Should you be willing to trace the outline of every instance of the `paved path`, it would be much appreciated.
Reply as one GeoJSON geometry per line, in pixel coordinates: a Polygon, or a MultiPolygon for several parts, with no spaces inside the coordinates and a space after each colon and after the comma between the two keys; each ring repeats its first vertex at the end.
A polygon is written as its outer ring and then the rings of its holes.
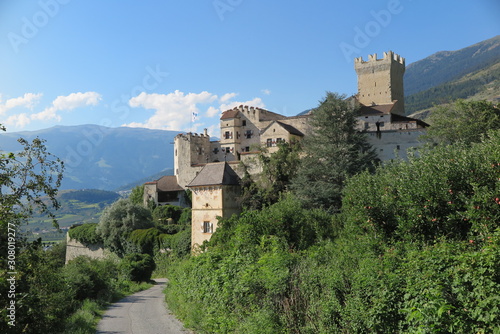
{"type": "Polygon", "coordinates": [[[156,285],[148,289],[129,296],[110,306],[99,323],[97,329],[97,334],[186,334],[191,332],[183,328],[182,323],[175,318],[167,309],[164,300],[164,295],[162,292],[165,287],[166,279],[156,279],[156,285]]]}

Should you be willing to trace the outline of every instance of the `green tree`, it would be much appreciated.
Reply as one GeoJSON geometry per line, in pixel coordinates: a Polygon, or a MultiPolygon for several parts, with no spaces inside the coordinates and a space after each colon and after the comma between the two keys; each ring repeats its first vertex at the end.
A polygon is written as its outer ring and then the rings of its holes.
{"type": "MultiPolygon", "coordinates": [[[[18,331],[30,333],[50,332],[50,328],[58,328],[54,320],[64,315],[65,311],[62,306],[68,300],[65,294],[57,290],[60,282],[56,263],[62,263],[46,255],[41,249],[41,240],[29,244],[20,235],[18,228],[23,223],[37,210],[49,214],[56,227],[57,223],[51,210],[60,207],[56,197],[63,175],[63,162],[48,152],[42,139],[36,138],[30,142],[22,138],[18,140],[21,147],[18,153],[0,152],[0,292],[0,305],[10,305],[15,302],[16,312],[15,327],[8,325],[7,308],[3,307],[0,311],[0,332],[4,333],[18,331]],[[15,277],[15,294],[9,293],[11,285],[8,280],[15,277]]],[[[0,125],[0,131],[5,131],[4,127],[0,125]]]]}
{"type": "Polygon", "coordinates": [[[500,110],[490,102],[484,100],[480,101],[473,101],[457,100],[454,103],[437,107],[426,120],[431,125],[428,129],[427,134],[422,137],[431,142],[448,144],[460,141],[467,143],[479,142],[484,135],[490,130],[500,129],[500,110]]]}
{"type": "Polygon", "coordinates": [[[105,247],[108,248],[120,256],[122,256],[126,253],[128,240],[127,240],[131,232],[137,229],[145,229],[153,227],[151,212],[147,209],[140,205],[133,204],[129,199],[120,199],[104,210],[101,216],[96,232],[98,234],[102,237],[105,247]]]}
{"type": "Polygon", "coordinates": [[[313,207],[319,207],[335,211],[341,207],[341,193],[347,178],[367,169],[372,169],[378,160],[375,152],[367,142],[365,135],[356,130],[358,107],[354,105],[342,95],[328,92],[326,98],[322,100],[317,108],[313,110],[310,122],[312,129],[303,142],[303,154],[296,177],[292,182],[292,190],[305,205],[313,207]]]}
{"type": "Polygon", "coordinates": [[[299,163],[299,155],[301,146],[299,142],[284,142],[278,144],[279,150],[272,154],[268,153],[266,148],[261,148],[258,158],[262,166],[262,173],[252,177],[247,171],[241,182],[242,190],[242,194],[240,198],[240,202],[242,206],[248,209],[261,209],[263,206],[275,204],[280,198],[281,194],[289,190],[291,180],[295,177],[299,163]]]}
{"type": "Polygon", "coordinates": [[[405,240],[412,243],[418,242],[431,243],[440,237],[452,240],[475,240],[489,235],[500,226],[500,130],[490,132],[488,137],[483,142],[470,145],[462,142],[447,146],[441,146],[428,150],[422,150],[419,157],[410,157],[409,161],[396,161],[377,169],[375,173],[362,173],[350,179],[345,189],[342,211],[346,216],[346,226],[362,229],[355,232],[369,231],[392,240],[405,240]]]}
{"type": "Polygon", "coordinates": [[[121,262],[120,267],[123,275],[129,280],[137,282],[145,281],[146,282],[150,280],[152,273],[156,267],[154,260],[152,256],[148,254],[143,254],[133,253],[125,256],[121,262]]]}
{"type": "MultiPolygon", "coordinates": [[[[18,153],[0,153],[0,219],[3,227],[7,228],[7,222],[17,226],[28,218],[36,210],[49,214],[53,219],[54,226],[58,226],[51,211],[51,208],[58,208],[59,204],[56,198],[57,192],[63,177],[64,165],[62,161],[48,152],[44,144],[44,140],[36,137],[31,143],[21,137],[18,141],[22,147],[18,153]]],[[[5,128],[0,125],[0,131],[5,131],[5,128]]]]}
{"type": "Polygon", "coordinates": [[[139,185],[135,187],[134,187],[131,192],[129,196],[130,201],[134,204],[139,205],[143,205],[144,201],[143,197],[144,191],[144,185],[139,185]]]}

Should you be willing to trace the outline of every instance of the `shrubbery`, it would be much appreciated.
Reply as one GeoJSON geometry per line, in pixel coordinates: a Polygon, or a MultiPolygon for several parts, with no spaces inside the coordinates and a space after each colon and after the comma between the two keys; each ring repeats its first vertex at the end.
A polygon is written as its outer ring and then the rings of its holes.
{"type": "Polygon", "coordinates": [[[187,325],[203,332],[220,333],[236,332],[265,333],[496,333],[500,327],[500,247],[500,132],[492,132],[482,143],[453,145],[420,152],[421,157],[413,157],[407,162],[397,161],[378,168],[374,174],[362,173],[348,180],[343,195],[342,212],[333,216],[319,210],[302,208],[292,196],[286,196],[279,202],[260,211],[247,211],[240,216],[220,221],[220,226],[198,256],[176,262],[170,265],[168,272],[170,282],[166,294],[168,304],[187,325]]]}
{"type": "Polygon", "coordinates": [[[120,264],[120,268],[124,277],[128,280],[136,282],[146,282],[150,280],[152,273],[156,267],[153,259],[151,255],[147,254],[142,254],[137,253],[133,254],[127,254],[122,260],[120,264]]]}
{"type": "Polygon", "coordinates": [[[70,238],[74,239],[84,244],[94,244],[101,243],[102,239],[100,235],[96,233],[96,229],[98,225],[97,223],[87,223],[77,226],[71,227],[68,232],[70,238]]]}

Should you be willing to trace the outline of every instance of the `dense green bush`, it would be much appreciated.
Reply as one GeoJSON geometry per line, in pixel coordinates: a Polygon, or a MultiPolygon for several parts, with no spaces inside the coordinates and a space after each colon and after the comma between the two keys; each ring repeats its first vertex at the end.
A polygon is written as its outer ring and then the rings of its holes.
{"type": "Polygon", "coordinates": [[[359,232],[370,232],[395,240],[430,242],[442,237],[457,240],[466,240],[480,238],[490,235],[500,224],[500,132],[492,132],[490,137],[483,142],[469,147],[465,144],[457,144],[453,146],[441,146],[422,153],[422,158],[412,157],[409,162],[398,161],[378,169],[375,174],[363,173],[350,181],[344,194],[343,210],[350,228],[357,228],[359,232]]]}
{"type": "Polygon", "coordinates": [[[128,238],[131,232],[137,229],[145,229],[153,227],[153,225],[150,211],[142,206],[134,204],[127,199],[120,199],[104,210],[101,216],[96,232],[98,234],[103,238],[104,246],[122,257],[126,253],[127,249],[128,238]]]}
{"type": "Polygon", "coordinates": [[[171,252],[174,256],[179,257],[183,257],[191,253],[191,229],[185,229],[175,234],[163,234],[159,235],[160,247],[162,250],[171,252]]]}
{"type": "Polygon", "coordinates": [[[77,301],[81,301],[88,299],[105,302],[110,301],[113,295],[114,285],[118,277],[118,271],[117,264],[111,260],[102,260],[94,259],[84,256],[79,256],[71,261],[64,267],[63,274],[65,278],[67,288],[71,291],[77,301]]]}
{"type": "Polygon", "coordinates": [[[152,273],[156,267],[154,260],[152,256],[148,254],[142,254],[136,253],[134,254],[127,254],[122,260],[119,266],[123,276],[128,280],[136,282],[146,282],[150,280],[152,273]]]}
{"type": "Polygon", "coordinates": [[[156,225],[166,225],[170,224],[169,219],[173,221],[170,223],[174,223],[178,222],[182,214],[183,210],[181,207],[172,205],[162,205],[155,208],[152,213],[153,220],[156,225]]]}
{"type": "Polygon", "coordinates": [[[198,256],[173,261],[167,271],[169,282],[166,297],[169,305],[185,324],[202,332],[219,333],[475,333],[497,333],[500,326],[500,247],[500,133],[492,132],[481,144],[458,144],[421,151],[421,157],[411,157],[408,162],[397,161],[377,168],[375,174],[363,173],[348,180],[344,194],[342,212],[332,216],[316,209],[302,208],[292,196],[284,196],[280,202],[259,211],[248,211],[220,222],[220,226],[198,256]]]}
{"type": "Polygon", "coordinates": [[[152,255],[154,251],[158,249],[160,241],[159,236],[161,232],[157,228],[153,227],[148,229],[138,229],[131,232],[128,238],[129,242],[136,246],[140,253],[146,253],[152,255]]]}
{"type": "Polygon", "coordinates": [[[98,225],[97,223],[87,223],[78,226],[74,226],[69,229],[68,233],[71,239],[74,239],[84,244],[96,244],[102,242],[102,239],[100,235],[96,233],[96,229],[98,225]]]}

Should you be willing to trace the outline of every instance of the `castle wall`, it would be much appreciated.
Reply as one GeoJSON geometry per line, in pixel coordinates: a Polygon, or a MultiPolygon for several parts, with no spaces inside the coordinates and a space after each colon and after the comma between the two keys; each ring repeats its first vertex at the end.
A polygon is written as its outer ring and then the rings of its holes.
{"type": "Polygon", "coordinates": [[[195,166],[209,162],[211,152],[210,137],[205,134],[195,134],[189,133],[187,134],[179,134],[174,139],[174,174],[176,175],[178,184],[184,188],[190,183],[202,168],[202,166],[195,166]]]}
{"type": "Polygon", "coordinates": [[[192,234],[191,232],[192,239],[191,244],[193,250],[202,245],[204,241],[208,241],[211,237],[218,227],[218,217],[222,217],[226,218],[238,213],[241,211],[237,200],[240,194],[239,187],[235,186],[204,186],[192,188],[192,234]],[[209,228],[207,231],[207,224],[209,224],[209,228]]]}
{"type": "Polygon", "coordinates": [[[146,208],[148,202],[151,200],[152,200],[156,203],[158,202],[158,198],[157,187],[156,183],[152,184],[147,184],[147,182],[144,186],[143,199],[143,204],[146,208]]]}
{"type": "Polygon", "coordinates": [[[384,53],[383,59],[377,59],[377,54],[369,55],[368,61],[364,61],[360,58],[355,58],[355,67],[358,77],[358,99],[361,104],[369,106],[372,105],[379,105],[392,103],[395,99],[399,102],[393,110],[393,113],[404,115],[404,94],[403,77],[405,70],[405,59],[390,51],[384,53]]]}
{"type": "Polygon", "coordinates": [[[409,148],[414,148],[423,144],[418,139],[419,136],[425,133],[425,129],[419,128],[420,129],[393,131],[386,131],[378,133],[372,132],[367,133],[368,142],[372,145],[381,160],[386,161],[393,159],[397,157],[407,159],[407,152],[409,148]]]}
{"type": "Polygon", "coordinates": [[[87,256],[94,259],[102,259],[107,257],[111,255],[112,253],[104,248],[103,243],[95,244],[90,244],[86,245],[74,239],[71,239],[67,233],[66,238],[67,243],[66,248],[66,256],[65,263],[67,263],[73,259],[79,256],[87,256]]]}
{"type": "Polygon", "coordinates": [[[191,244],[193,249],[200,246],[205,240],[209,240],[212,234],[217,228],[217,216],[223,217],[223,199],[222,186],[208,186],[206,187],[197,187],[192,189],[192,231],[191,235],[192,237],[191,244]],[[206,232],[206,223],[210,224],[210,229],[206,232]]]}

